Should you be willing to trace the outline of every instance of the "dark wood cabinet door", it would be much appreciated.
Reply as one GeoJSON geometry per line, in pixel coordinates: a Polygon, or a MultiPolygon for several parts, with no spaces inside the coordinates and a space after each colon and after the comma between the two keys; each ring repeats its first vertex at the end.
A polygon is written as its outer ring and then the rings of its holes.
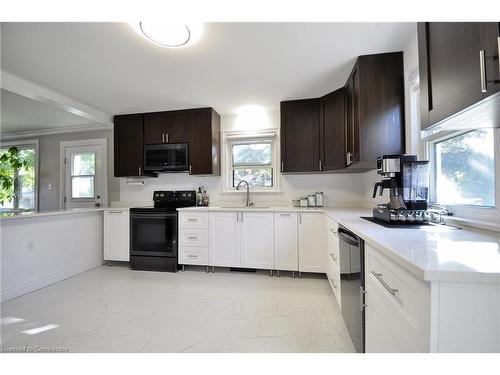
{"type": "Polygon", "coordinates": [[[481,39],[481,23],[473,22],[462,23],[446,22],[433,22],[418,24],[419,58],[421,85],[422,129],[427,128],[468,107],[482,99],[480,61],[481,39]]]}
{"type": "Polygon", "coordinates": [[[143,161],[143,114],[133,114],[131,115],[118,115],[114,117],[114,176],[118,177],[139,176],[143,175],[144,168],[143,161]]]}
{"type": "Polygon", "coordinates": [[[327,171],[346,168],[346,154],[345,150],[346,136],[345,132],[346,126],[345,118],[346,100],[345,89],[341,88],[321,98],[321,138],[322,170],[327,171]]]}
{"type": "Polygon", "coordinates": [[[311,172],[320,170],[320,102],[319,98],[312,99],[296,100],[281,102],[281,152],[282,172],[311,172]]]}
{"type": "Polygon", "coordinates": [[[164,115],[163,113],[145,113],[144,116],[144,144],[157,144],[165,142],[165,137],[164,135],[167,122],[170,121],[169,117],[164,115]]]}
{"type": "Polygon", "coordinates": [[[481,23],[481,42],[482,48],[485,52],[485,76],[484,78],[486,91],[483,91],[483,99],[500,91],[500,22],[490,22],[488,23],[481,23]]]}
{"type": "Polygon", "coordinates": [[[212,174],[212,133],[211,129],[212,123],[212,110],[208,108],[197,110],[192,110],[188,115],[188,127],[187,136],[189,143],[189,154],[190,174],[212,174]]]}
{"type": "Polygon", "coordinates": [[[167,112],[161,112],[144,114],[144,138],[145,144],[174,143],[178,143],[187,142],[188,124],[189,119],[185,111],[169,111],[167,112]]]}
{"type": "Polygon", "coordinates": [[[358,65],[356,64],[351,73],[345,86],[346,98],[346,116],[345,143],[346,165],[348,166],[358,161],[360,153],[359,150],[359,133],[360,119],[359,115],[360,103],[360,87],[358,65]]]}

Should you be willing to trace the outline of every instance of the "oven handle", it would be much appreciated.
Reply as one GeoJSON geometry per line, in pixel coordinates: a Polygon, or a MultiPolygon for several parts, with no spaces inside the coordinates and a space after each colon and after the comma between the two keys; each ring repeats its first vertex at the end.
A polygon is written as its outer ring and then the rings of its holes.
{"type": "Polygon", "coordinates": [[[359,246],[359,242],[356,238],[352,237],[352,236],[349,232],[344,229],[340,227],[339,227],[337,231],[338,235],[341,240],[342,241],[354,246],[359,246]]]}
{"type": "Polygon", "coordinates": [[[152,218],[161,218],[176,217],[176,214],[174,213],[156,214],[150,213],[152,214],[140,214],[132,213],[129,215],[133,218],[143,218],[147,219],[152,218]]]}

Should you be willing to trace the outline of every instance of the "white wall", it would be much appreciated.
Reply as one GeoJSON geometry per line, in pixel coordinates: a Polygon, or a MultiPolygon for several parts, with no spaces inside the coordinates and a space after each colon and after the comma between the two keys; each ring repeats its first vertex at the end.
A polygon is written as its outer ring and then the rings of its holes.
{"type": "Polygon", "coordinates": [[[102,264],[102,211],[68,213],[48,216],[1,219],[1,301],[11,299],[38,289],[98,266],[102,264]]]}
{"type": "MultiPolygon", "coordinates": [[[[323,191],[327,197],[327,205],[359,205],[365,193],[365,178],[363,174],[309,174],[305,175],[280,175],[281,193],[251,193],[251,200],[257,204],[290,205],[292,200],[304,195],[318,191],[323,191]]],[[[125,202],[151,202],[153,190],[172,190],[195,189],[199,186],[204,185],[210,197],[212,204],[243,202],[245,192],[223,193],[223,177],[204,177],[190,176],[185,173],[172,173],[170,174],[160,174],[159,178],[143,179],[145,186],[133,186],[126,183],[128,179],[120,178],[120,201],[125,202]]],[[[222,132],[246,129],[253,130],[275,129],[278,135],[277,144],[279,148],[279,112],[265,113],[254,113],[250,116],[244,115],[227,115],[221,116],[222,132]]]]}

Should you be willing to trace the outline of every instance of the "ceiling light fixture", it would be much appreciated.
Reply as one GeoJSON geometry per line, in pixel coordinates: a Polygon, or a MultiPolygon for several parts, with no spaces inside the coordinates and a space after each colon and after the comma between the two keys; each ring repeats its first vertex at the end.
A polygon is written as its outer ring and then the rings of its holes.
{"type": "Polygon", "coordinates": [[[201,33],[202,27],[198,25],[193,25],[166,23],[145,22],[141,22],[135,27],[139,32],[150,41],[163,47],[173,48],[186,46],[192,44],[199,39],[201,33]]]}

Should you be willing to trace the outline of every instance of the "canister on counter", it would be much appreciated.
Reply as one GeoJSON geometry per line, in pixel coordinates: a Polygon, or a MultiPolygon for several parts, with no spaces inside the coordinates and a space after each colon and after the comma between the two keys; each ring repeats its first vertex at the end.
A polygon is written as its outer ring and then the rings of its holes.
{"type": "Polygon", "coordinates": [[[316,196],[314,194],[310,194],[312,195],[307,196],[308,206],[309,207],[316,207],[316,196]]]}
{"type": "Polygon", "coordinates": [[[323,192],[317,192],[315,193],[316,199],[316,207],[323,207],[324,205],[324,196],[323,192]]]}
{"type": "Polygon", "coordinates": [[[301,197],[300,200],[300,207],[308,207],[308,201],[307,197],[301,197]]]}

